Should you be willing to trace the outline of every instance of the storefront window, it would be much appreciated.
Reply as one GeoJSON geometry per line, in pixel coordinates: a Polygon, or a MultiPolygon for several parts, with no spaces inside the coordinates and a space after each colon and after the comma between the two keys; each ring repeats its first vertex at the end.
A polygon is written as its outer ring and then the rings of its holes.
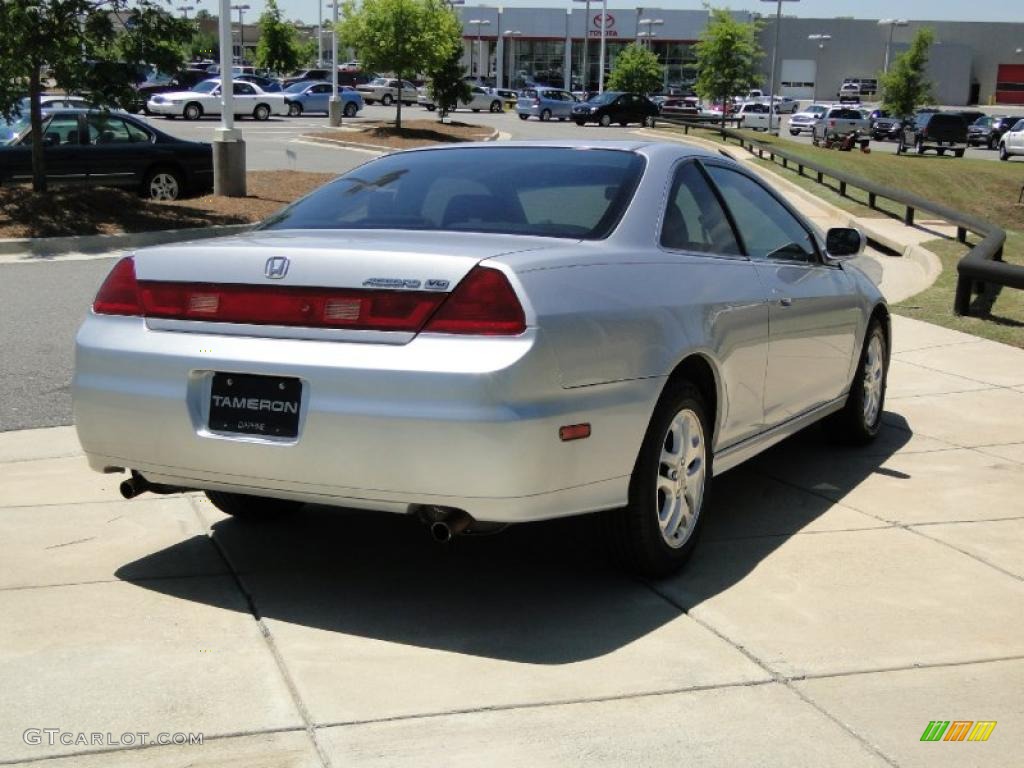
{"type": "Polygon", "coordinates": [[[531,84],[540,85],[547,85],[560,88],[564,86],[565,41],[510,39],[505,40],[507,67],[513,88],[519,89],[531,84]]]}

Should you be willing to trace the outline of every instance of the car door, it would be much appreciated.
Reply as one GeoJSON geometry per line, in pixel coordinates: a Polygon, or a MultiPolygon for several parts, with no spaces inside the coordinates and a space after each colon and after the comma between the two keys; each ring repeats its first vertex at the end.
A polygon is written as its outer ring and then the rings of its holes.
{"type": "Polygon", "coordinates": [[[782,201],[757,180],[738,170],[710,161],[707,169],[731,214],[746,254],[751,258],[766,290],[769,310],[769,338],[767,374],[764,393],[764,415],[766,426],[773,426],[839,397],[848,388],[855,354],[856,338],[861,311],[852,281],[840,266],[824,264],[813,233],[782,201]]]}
{"type": "MultiPolygon", "coordinates": [[[[82,126],[79,113],[57,114],[44,119],[42,129],[46,178],[50,184],[73,185],[84,184],[87,179],[87,153],[81,140],[82,126]]],[[[9,159],[11,166],[10,177],[13,182],[29,182],[32,178],[32,138],[30,132],[22,138],[18,147],[12,149],[10,155],[4,153],[4,161],[9,159]]]]}
{"type": "Polygon", "coordinates": [[[1019,120],[1010,130],[1007,134],[1007,148],[1014,153],[1024,153],[1024,120],[1019,120]]]}
{"type": "Polygon", "coordinates": [[[308,95],[305,107],[306,111],[327,113],[329,109],[329,101],[332,89],[331,84],[324,84],[317,84],[310,87],[307,92],[308,95]]]}
{"type": "Polygon", "coordinates": [[[572,109],[575,102],[571,94],[565,91],[557,91],[558,99],[557,106],[553,113],[560,118],[571,118],[572,114],[572,109]]]}
{"type": "Polygon", "coordinates": [[[254,86],[249,83],[236,81],[232,83],[234,100],[233,110],[236,115],[241,115],[252,114],[258,94],[254,86]]]}
{"type": "Polygon", "coordinates": [[[689,310],[700,308],[699,315],[683,313],[695,325],[689,336],[708,347],[707,352],[714,357],[722,390],[720,423],[716,430],[716,448],[726,447],[753,436],[764,429],[764,390],[769,346],[769,309],[765,290],[753,262],[745,255],[720,198],[716,195],[700,163],[695,160],[684,160],[676,167],[661,225],[659,244],[665,251],[678,257],[680,269],[670,274],[678,281],[678,303],[689,310]]]}
{"type": "Polygon", "coordinates": [[[87,157],[88,179],[90,185],[138,186],[142,183],[144,174],[152,157],[152,135],[141,126],[117,116],[104,113],[92,113],[87,116],[89,146],[84,151],[87,157]]]}

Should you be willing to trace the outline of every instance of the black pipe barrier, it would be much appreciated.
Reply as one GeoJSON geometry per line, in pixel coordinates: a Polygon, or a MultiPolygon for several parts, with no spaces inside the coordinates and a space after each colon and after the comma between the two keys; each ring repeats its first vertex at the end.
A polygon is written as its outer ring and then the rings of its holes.
{"type": "MultiPolygon", "coordinates": [[[[824,183],[824,176],[839,181],[840,194],[846,197],[848,186],[858,188],[868,193],[869,207],[876,208],[878,198],[888,199],[905,207],[903,221],[908,227],[913,225],[916,210],[929,212],[957,227],[957,240],[966,242],[967,231],[981,235],[983,239],[959,260],[957,268],[958,276],[954,305],[954,313],[968,317],[973,294],[984,292],[987,283],[1024,290],[1024,266],[1007,264],[1003,260],[1006,232],[994,223],[953,209],[911,193],[882,186],[866,179],[821,165],[803,157],[790,154],[776,145],[767,144],[731,129],[721,127],[721,117],[713,127],[724,139],[735,139],[745,149],[762,158],[767,151],[773,161],[779,156],[787,169],[790,163],[796,163],[802,175],[805,168],[815,172],[818,183],[824,183]]],[[[672,117],[662,116],[658,121],[671,125],[684,125],[683,121],[672,117]]]]}

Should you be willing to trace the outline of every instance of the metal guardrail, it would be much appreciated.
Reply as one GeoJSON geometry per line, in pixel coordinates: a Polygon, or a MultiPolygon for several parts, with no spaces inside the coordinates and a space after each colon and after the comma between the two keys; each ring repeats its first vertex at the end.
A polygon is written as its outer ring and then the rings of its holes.
{"type": "MultiPolygon", "coordinates": [[[[883,198],[904,206],[904,225],[913,226],[916,211],[928,212],[956,226],[958,242],[966,243],[968,231],[983,237],[959,262],[957,267],[958,277],[953,311],[958,315],[969,316],[973,294],[984,292],[986,283],[1024,290],[1024,266],[1007,264],[1003,260],[1006,232],[994,223],[953,209],[911,193],[886,187],[861,177],[818,164],[809,159],[791,154],[773,145],[764,143],[731,129],[721,127],[721,117],[712,126],[725,139],[733,138],[744,148],[763,159],[766,155],[774,162],[777,156],[785,169],[794,165],[797,173],[803,176],[807,170],[814,172],[818,183],[823,183],[826,177],[838,182],[840,195],[846,196],[849,187],[855,187],[867,192],[869,208],[877,208],[877,199],[883,198]]],[[[690,127],[707,127],[707,120],[695,124],[692,120],[661,116],[660,122],[684,127],[687,134],[690,127]]]]}

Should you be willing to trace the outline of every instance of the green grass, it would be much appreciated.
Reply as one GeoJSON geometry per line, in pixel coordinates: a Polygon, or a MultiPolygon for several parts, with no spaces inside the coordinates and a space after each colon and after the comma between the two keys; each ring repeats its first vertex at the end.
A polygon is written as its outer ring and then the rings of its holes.
{"type": "MultiPolygon", "coordinates": [[[[996,223],[1008,232],[1004,255],[1006,262],[1024,265],[1024,207],[1016,204],[1024,179],[1024,164],[946,157],[849,152],[822,149],[751,131],[750,137],[769,145],[778,145],[790,155],[870,180],[882,185],[913,192],[921,197],[996,223]]],[[[932,287],[892,307],[899,314],[1024,348],[1024,290],[992,287],[984,294],[974,298],[971,317],[959,317],[953,313],[958,261],[977,240],[970,239],[966,246],[954,240],[938,239],[923,244],[940,258],[944,270],[932,287]]],[[[780,161],[753,160],[758,165],[774,171],[831,204],[861,217],[903,216],[904,207],[878,198],[875,209],[868,207],[866,192],[850,187],[846,196],[840,195],[838,182],[826,177],[822,185],[811,170],[800,176],[792,162],[785,171],[780,161]]],[[[715,131],[691,130],[691,135],[724,143],[715,131]]],[[[746,152],[734,140],[724,144],[737,157],[746,152]]],[[[918,219],[934,219],[932,213],[918,212],[918,219]]]]}

